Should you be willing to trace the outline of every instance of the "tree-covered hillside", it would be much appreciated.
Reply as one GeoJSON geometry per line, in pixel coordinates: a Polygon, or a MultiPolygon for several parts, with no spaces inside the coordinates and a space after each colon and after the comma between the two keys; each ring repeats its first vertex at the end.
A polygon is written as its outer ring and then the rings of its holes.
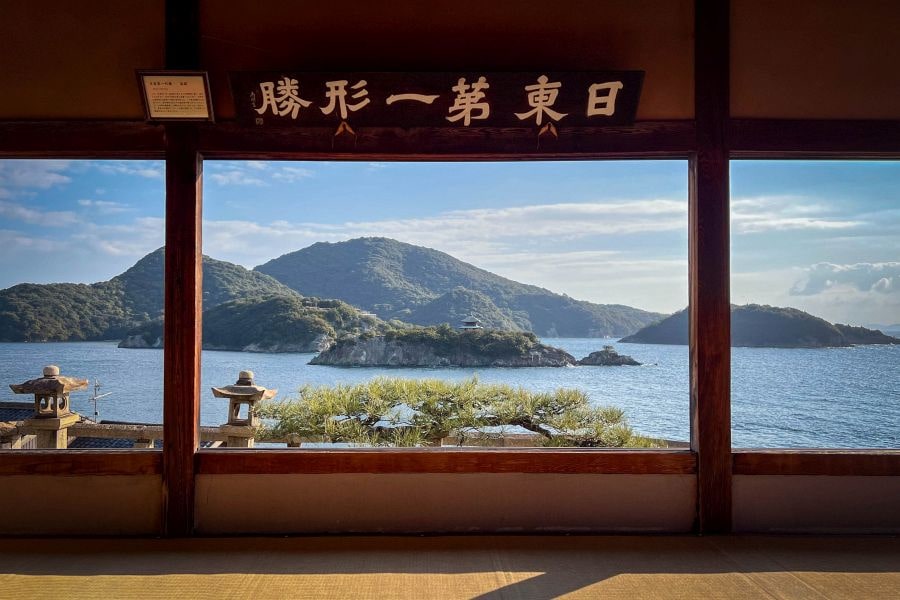
{"type": "MultiPolygon", "coordinates": [[[[0,341],[10,342],[35,341],[79,341],[120,339],[131,329],[160,317],[163,310],[164,249],[159,249],[143,258],[125,272],[108,281],[91,284],[21,284],[0,291],[0,341]]],[[[272,294],[298,296],[295,292],[266,275],[229,263],[203,256],[204,307],[209,308],[231,300],[272,294]]]]}
{"type": "MultiPolygon", "coordinates": [[[[203,311],[203,349],[268,352],[316,352],[330,346],[339,336],[357,336],[365,331],[379,332],[384,324],[373,317],[365,316],[355,308],[341,301],[303,298],[296,294],[259,296],[228,301],[203,311]]],[[[158,319],[130,331],[120,346],[135,348],[157,348],[163,346],[163,323],[158,319]]]]}
{"type": "Polygon", "coordinates": [[[516,321],[505,311],[496,306],[486,294],[461,287],[457,287],[427,303],[420,306],[408,314],[405,320],[411,323],[421,325],[428,325],[438,323],[447,323],[455,326],[468,317],[476,317],[485,328],[516,331],[525,329],[528,324],[527,317],[519,314],[520,322],[516,321]]]}
{"type": "Polygon", "coordinates": [[[303,295],[338,298],[361,308],[375,312],[383,319],[397,319],[425,324],[454,323],[452,319],[462,314],[472,314],[484,320],[546,336],[576,337],[625,335],[659,319],[664,315],[619,305],[601,305],[577,300],[534,286],[515,282],[461,261],[442,252],[385,238],[361,238],[339,243],[318,243],[304,249],[287,254],[259,266],[256,270],[271,276],[303,295]],[[478,314],[478,308],[485,310],[487,314],[478,314]],[[485,303],[485,297],[496,309],[485,303]]]}
{"type": "MultiPolygon", "coordinates": [[[[751,304],[742,306],[732,306],[731,315],[732,345],[740,347],[840,347],[858,344],[899,344],[900,340],[866,328],[832,324],[825,320],[796,309],[751,304]]],[[[686,309],[620,340],[627,343],[670,344],[688,344],[688,313],[686,309]]]]}
{"type": "Polygon", "coordinates": [[[36,284],[20,284],[0,291],[0,338],[1,342],[88,340],[97,340],[119,338],[137,322],[133,314],[126,309],[125,294],[121,284],[110,281],[90,285],[65,283],[44,285],[36,284]]]}

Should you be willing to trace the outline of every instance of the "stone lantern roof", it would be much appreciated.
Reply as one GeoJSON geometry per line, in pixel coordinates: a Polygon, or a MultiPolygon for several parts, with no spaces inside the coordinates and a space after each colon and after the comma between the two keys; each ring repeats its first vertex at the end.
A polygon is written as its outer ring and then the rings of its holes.
{"type": "Polygon", "coordinates": [[[254,402],[261,400],[268,400],[272,398],[277,394],[277,390],[270,390],[262,386],[258,386],[253,383],[254,375],[253,371],[241,371],[237,382],[233,385],[222,387],[212,387],[214,397],[254,402]]]}
{"type": "Polygon", "coordinates": [[[14,393],[19,394],[32,394],[44,396],[59,395],[67,394],[71,392],[86,389],[88,385],[88,380],[64,376],[61,376],[59,366],[51,365],[43,368],[43,376],[40,378],[29,380],[21,384],[10,384],[9,386],[14,393]]]}

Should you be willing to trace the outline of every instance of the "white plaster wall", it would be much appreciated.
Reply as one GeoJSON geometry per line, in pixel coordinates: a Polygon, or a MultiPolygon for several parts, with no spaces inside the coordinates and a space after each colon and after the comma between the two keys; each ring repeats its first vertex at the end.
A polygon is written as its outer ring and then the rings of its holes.
{"type": "Polygon", "coordinates": [[[900,477],[858,476],[763,476],[735,475],[733,479],[733,527],[735,532],[861,533],[900,533],[900,477]]]}
{"type": "Polygon", "coordinates": [[[160,475],[118,476],[73,476],[17,475],[0,477],[0,535],[157,535],[161,532],[162,514],[162,481],[160,475]]]}
{"type": "Polygon", "coordinates": [[[695,475],[517,474],[365,474],[245,475],[201,475],[197,477],[196,524],[200,534],[255,533],[387,532],[469,532],[604,531],[685,532],[691,530],[695,514],[696,480],[695,475]]]}

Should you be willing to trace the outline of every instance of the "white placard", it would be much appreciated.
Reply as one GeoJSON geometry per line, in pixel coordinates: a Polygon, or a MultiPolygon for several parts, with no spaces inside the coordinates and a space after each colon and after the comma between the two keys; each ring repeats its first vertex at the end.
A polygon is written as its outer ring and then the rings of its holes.
{"type": "Polygon", "coordinates": [[[206,81],[203,74],[182,74],[178,75],[156,74],[141,74],[148,116],[151,119],[189,119],[210,120],[209,104],[206,81]]]}

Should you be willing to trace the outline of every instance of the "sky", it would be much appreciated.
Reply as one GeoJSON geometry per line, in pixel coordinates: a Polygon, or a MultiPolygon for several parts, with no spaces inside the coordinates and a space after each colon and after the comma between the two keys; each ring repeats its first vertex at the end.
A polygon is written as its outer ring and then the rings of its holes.
{"type": "MultiPolygon", "coordinates": [[[[453,163],[205,161],[204,170],[204,254],[250,267],[319,241],[339,241],[362,236],[383,236],[444,251],[464,261],[515,280],[598,303],[619,303],[661,312],[673,312],[687,305],[687,165],[685,161],[618,161],[453,163]]],[[[751,302],[801,308],[829,320],[857,324],[900,323],[900,162],[736,161],[732,163],[732,301],[739,304],[751,302]]],[[[91,282],[109,279],[164,243],[164,164],[150,161],[0,160],[0,289],[22,282],[91,282]]]]}

